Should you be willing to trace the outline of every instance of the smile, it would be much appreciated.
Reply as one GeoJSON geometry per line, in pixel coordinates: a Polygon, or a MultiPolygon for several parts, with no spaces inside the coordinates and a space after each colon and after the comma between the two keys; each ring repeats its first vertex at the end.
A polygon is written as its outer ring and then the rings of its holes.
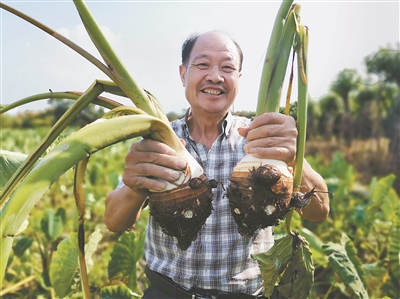
{"type": "Polygon", "coordinates": [[[205,89],[201,91],[204,93],[214,95],[219,95],[223,93],[223,92],[215,90],[209,89],[205,89]]]}

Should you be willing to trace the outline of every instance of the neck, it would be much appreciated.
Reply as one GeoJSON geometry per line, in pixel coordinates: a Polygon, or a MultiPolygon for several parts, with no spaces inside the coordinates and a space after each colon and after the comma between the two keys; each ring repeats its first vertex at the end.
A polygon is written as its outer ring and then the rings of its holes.
{"type": "Polygon", "coordinates": [[[222,125],[226,114],[222,115],[193,115],[193,111],[187,121],[190,133],[194,140],[204,145],[205,145],[209,150],[214,142],[222,132],[222,125]]]}

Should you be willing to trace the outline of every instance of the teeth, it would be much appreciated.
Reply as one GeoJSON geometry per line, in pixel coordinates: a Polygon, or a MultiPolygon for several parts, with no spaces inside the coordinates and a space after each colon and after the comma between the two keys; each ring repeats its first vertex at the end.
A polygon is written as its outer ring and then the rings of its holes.
{"type": "Polygon", "coordinates": [[[206,89],[202,92],[210,94],[217,95],[221,94],[221,92],[216,90],[215,90],[206,89]]]}

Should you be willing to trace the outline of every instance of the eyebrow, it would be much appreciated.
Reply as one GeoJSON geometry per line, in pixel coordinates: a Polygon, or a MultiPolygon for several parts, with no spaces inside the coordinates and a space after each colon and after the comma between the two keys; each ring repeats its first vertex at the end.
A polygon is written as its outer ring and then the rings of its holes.
{"type": "MultiPolygon", "coordinates": [[[[207,58],[205,59],[209,59],[211,58],[209,54],[200,54],[196,56],[195,56],[192,61],[194,62],[200,59],[207,58]]],[[[229,55],[226,56],[221,60],[225,62],[225,61],[229,61],[233,63],[238,63],[235,58],[229,55]]]]}

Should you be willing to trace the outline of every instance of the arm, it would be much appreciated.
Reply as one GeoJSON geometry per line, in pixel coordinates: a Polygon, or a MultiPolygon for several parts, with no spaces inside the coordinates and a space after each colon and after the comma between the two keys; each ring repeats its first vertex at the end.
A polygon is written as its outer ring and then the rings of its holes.
{"type": "MultiPolygon", "coordinates": [[[[248,142],[244,147],[245,151],[259,158],[270,158],[285,161],[290,166],[295,166],[296,145],[297,135],[296,122],[292,117],[277,113],[266,113],[255,118],[247,128],[241,128],[240,135],[245,136],[248,142]]],[[[326,219],[329,213],[329,194],[318,192],[312,196],[308,206],[298,211],[301,216],[309,221],[320,222],[326,219]]],[[[311,167],[305,160],[304,162],[301,186],[301,192],[310,192],[315,186],[315,190],[327,192],[327,188],[326,184],[322,177],[316,172],[311,167]]]]}
{"type": "Polygon", "coordinates": [[[176,155],[175,151],[163,143],[148,139],[143,139],[132,145],[129,152],[126,157],[126,161],[122,180],[124,184],[122,187],[116,189],[109,193],[106,199],[105,212],[105,222],[108,229],[115,232],[119,231],[123,231],[131,227],[138,219],[147,197],[149,189],[157,191],[164,189],[165,183],[156,179],[157,178],[172,182],[179,178],[179,170],[186,168],[186,161],[176,155]]]}

